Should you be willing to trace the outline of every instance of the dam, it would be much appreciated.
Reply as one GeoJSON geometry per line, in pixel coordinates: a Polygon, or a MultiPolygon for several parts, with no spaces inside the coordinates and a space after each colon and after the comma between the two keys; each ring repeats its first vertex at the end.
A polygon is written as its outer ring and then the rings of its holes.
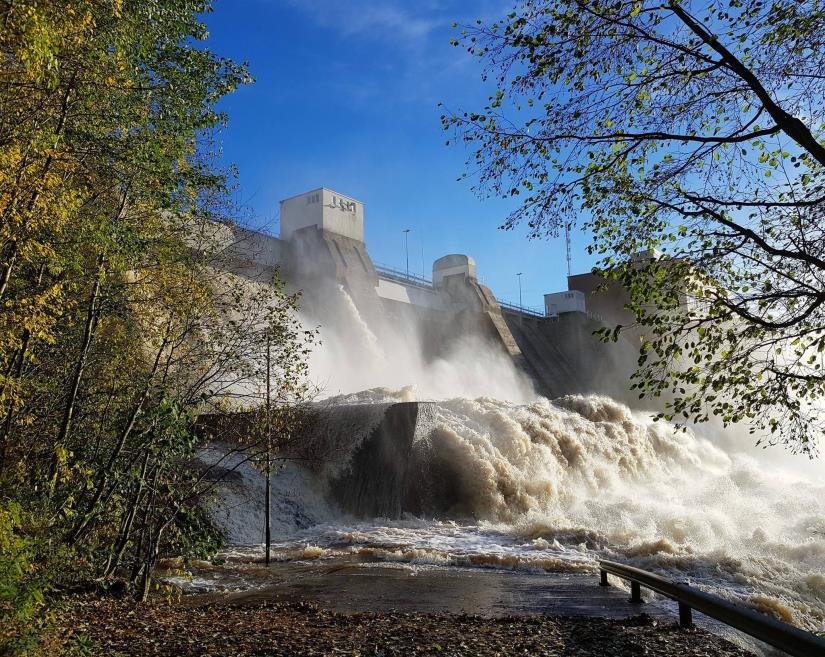
{"type": "MultiPolygon", "coordinates": [[[[626,385],[614,382],[625,381],[634,368],[638,350],[630,338],[606,345],[592,335],[597,328],[629,322],[620,290],[599,291],[600,279],[588,273],[569,277],[569,290],[545,295],[545,309],[539,311],[499,302],[493,292],[479,281],[475,260],[468,254],[447,254],[433,262],[431,280],[374,264],[364,240],[364,203],[323,187],[285,200],[280,203],[280,237],[236,227],[222,226],[217,238],[221,246],[216,261],[219,267],[262,284],[271,279],[276,270],[292,288],[302,290],[302,310],[309,322],[319,324],[323,342],[327,325],[334,327],[336,335],[345,334],[345,344],[338,345],[340,351],[358,349],[361,336],[346,335],[359,330],[345,313],[357,312],[356,324],[364,323],[381,343],[403,341],[393,346],[394,360],[399,351],[417,351],[416,360],[424,364],[445,358],[461,343],[472,339],[496,358],[509,362],[542,396],[553,397],[574,393],[596,392],[627,399],[626,385]]],[[[337,362],[334,370],[346,369],[347,363],[337,362]]]]}
{"type": "MultiPolygon", "coordinates": [[[[280,237],[218,223],[206,227],[213,266],[257,285],[268,285],[277,271],[293,290],[301,290],[301,322],[320,327],[321,346],[312,354],[311,372],[324,385],[314,424],[301,438],[297,454],[286,454],[272,481],[273,559],[327,582],[326,569],[373,573],[392,568],[399,580],[425,572],[436,578],[443,569],[491,569],[521,576],[552,573],[595,573],[598,559],[618,560],[686,582],[814,631],[825,629],[825,486],[819,481],[782,471],[741,448],[715,427],[686,428],[655,420],[627,392],[627,378],[635,367],[639,349],[630,336],[604,344],[591,335],[599,327],[629,324],[621,289],[602,285],[591,273],[568,277],[568,290],[546,294],[543,312],[503,304],[480,280],[476,262],[467,254],[446,254],[433,263],[431,278],[426,279],[375,265],[364,241],[364,207],[359,201],[323,188],[282,201],[280,237]]],[[[217,442],[202,455],[205,462],[221,461],[231,474],[209,512],[230,543],[223,556],[233,568],[210,570],[188,586],[253,588],[259,584],[263,534],[263,478],[260,471],[217,442]]]]}

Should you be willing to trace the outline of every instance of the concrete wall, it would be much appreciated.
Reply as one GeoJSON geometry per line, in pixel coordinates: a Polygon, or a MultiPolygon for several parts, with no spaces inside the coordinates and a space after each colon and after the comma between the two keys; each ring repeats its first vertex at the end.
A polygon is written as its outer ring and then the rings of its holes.
{"type": "Polygon", "coordinates": [[[434,262],[432,271],[433,279],[433,284],[436,288],[441,286],[445,278],[460,275],[475,280],[477,279],[477,269],[475,261],[472,257],[462,254],[451,254],[438,259],[434,262]]]}
{"type": "Polygon", "coordinates": [[[281,265],[284,259],[284,245],[282,241],[272,236],[260,232],[248,230],[241,228],[236,228],[234,233],[235,241],[232,248],[233,258],[239,260],[252,261],[261,266],[271,269],[281,265]]]}
{"type": "Polygon", "coordinates": [[[404,512],[409,512],[408,491],[412,486],[408,464],[410,460],[419,412],[420,403],[415,402],[394,404],[388,407],[380,423],[361,444],[352,456],[347,470],[330,485],[330,495],[340,508],[357,517],[400,518],[404,512]]]}
{"type": "Polygon", "coordinates": [[[363,203],[334,191],[324,188],[321,188],[281,201],[280,206],[281,238],[290,241],[298,230],[312,226],[319,228],[326,232],[338,234],[360,242],[364,242],[364,208],[363,203]]]}
{"type": "Polygon", "coordinates": [[[627,292],[617,281],[607,281],[603,278],[590,273],[568,276],[568,289],[582,292],[585,296],[585,303],[588,311],[599,316],[608,324],[628,326],[635,322],[635,317],[625,307],[629,300],[627,292]],[[606,289],[601,289],[603,285],[606,289]]]}
{"type": "Polygon", "coordinates": [[[556,317],[562,314],[570,312],[586,312],[585,296],[583,292],[576,290],[568,290],[570,291],[548,294],[544,294],[545,310],[546,317],[556,317]]]}
{"type": "Polygon", "coordinates": [[[377,292],[378,296],[384,299],[395,301],[425,308],[440,310],[446,310],[447,307],[442,296],[438,294],[435,290],[428,290],[416,285],[406,285],[399,281],[381,278],[379,273],[377,292]]]}
{"type": "Polygon", "coordinates": [[[505,309],[502,314],[522,354],[526,372],[531,376],[539,392],[551,398],[574,393],[596,393],[609,395],[626,403],[634,403],[638,398],[628,390],[629,377],[635,369],[638,356],[638,348],[632,341],[621,338],[616,343],[603,343],[592,334],[604,324],[581,313],[570,313],[562,315],[556,320],[529,317],[505,309]]]}
{"type": "Polygon", "coordinates": [[[323,193],[324,212],[323,221],[323,230],[341,235],[360,242],[364,242],[364,206],[361,202],[324,188],[323,193]]]}
{"type": "MultiPolygon", "coordinates": [[[[400,280],[398,276],[383,276],[376,270],[363,241],[363,204],[324,188],[281,201],[281,239],[247,230],[219,225],[209,235],[211,242],[225,242],[223,267],[255,280],[267,280],[279,266],[283,276],[293,287],[304,290],[302,304],[306,313],[323,325],[330,322],[330,301],[342,284],[363,318],[384,317],[386,330],[396,335],[409,335],[413,345],[419,343],[427,358],[435,359],[449,354],[451,346],[471,333],[489,339],[491,348],[503,350],[521,370],[531,377],[540,393],[551,397],[578,392],[601,392],[627,401],[625,384],[638,356],[638,344],[626,339],[614,344],[604,344],[592,336],[593,331],[604,325],[581,312],[561,312],[558,318],[532,317],[511,309],[502,310],[492,291],[477,281],[476,262],[467,255],[451,254],[433,263],[433,287],[400,280]]],[[[568,277],[571,294],[573,310],[580,310],[582,298],[590,312],[602,316],[607,324],[630,324],[634,318],[624,309],[628,295],[616,283],[609,283],[606,291],[597,291],[603,280],[589,273],[568,277]]]]}

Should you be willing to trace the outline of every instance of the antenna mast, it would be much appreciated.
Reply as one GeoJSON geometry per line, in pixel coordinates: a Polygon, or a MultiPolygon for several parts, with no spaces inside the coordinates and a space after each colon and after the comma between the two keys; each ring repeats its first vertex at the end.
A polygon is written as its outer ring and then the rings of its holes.
{"type": "Polygon", "coordinates": [[[566,250],[567,270],[567,274],[569,278],[572,274],[572,260],[571,249],[570,228],[570,224],[566,222],[565,227],[565,238],[566,250]]]}

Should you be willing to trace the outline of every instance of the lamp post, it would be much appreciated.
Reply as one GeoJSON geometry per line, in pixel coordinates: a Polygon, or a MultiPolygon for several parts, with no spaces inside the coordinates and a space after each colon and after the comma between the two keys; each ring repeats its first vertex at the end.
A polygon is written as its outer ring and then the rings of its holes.
{"type": "Polygon", "coordinates": [[[408,235],[411,229],[405,229],[402,231],[405,235],[405,242],[406,264],[406,274],[409,279],[409,262],[408,239],[408,235]]]}
{"type": "Polygon", "coordinates": [[[517,274],[519,286],[519,309],[523,311],[522,296],[522,287],[521,283],[522,279],[521,278],[523,274],[522,272],[517,273],[517,274]]]}

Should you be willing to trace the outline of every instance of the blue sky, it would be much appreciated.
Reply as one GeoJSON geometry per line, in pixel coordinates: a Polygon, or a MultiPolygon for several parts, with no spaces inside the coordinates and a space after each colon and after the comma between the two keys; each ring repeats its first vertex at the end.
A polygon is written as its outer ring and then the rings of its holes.
{"type": "MultiPolygon", "coordinates": [[[[449,43],[453,21],[466,24],[478,18],[500,18],[512,8],[505,0],[457,1],[341,0],[215,0],[215,12],[205,17],[211,32],[208,48],[248,64],[257,81],[221,102],[231,121],[219,138],[225,160],[238,166],[240,179],[237,200],[249,209],[253,226],[277,230],[278,200],[324,185],[365,202],[366,245],[374,261],[404,269],[404,228],[410,228],[410,270],[421,274],[423,246],[425,273],[429,278],[432,260],[448,253],[465,253],[477,259],[479,276],[501,299],[518,302],[518,272],[522,272],[524,305],[541,306],[543,293],[566,289],[563,240],[528,241],[524,232],[498,230],[512,205],[510,201],[476,198],[468,183],[455,180],[465,171],[463,147],[445,146],[446,136],[441,127],[439,101],[454,109],[480,109],[490,92],[481,80],[481,65],[449,43]]],[[[584,236],[573,234],[573,272],[588,271],[594,262],[584,253],[584,236]]]]}

